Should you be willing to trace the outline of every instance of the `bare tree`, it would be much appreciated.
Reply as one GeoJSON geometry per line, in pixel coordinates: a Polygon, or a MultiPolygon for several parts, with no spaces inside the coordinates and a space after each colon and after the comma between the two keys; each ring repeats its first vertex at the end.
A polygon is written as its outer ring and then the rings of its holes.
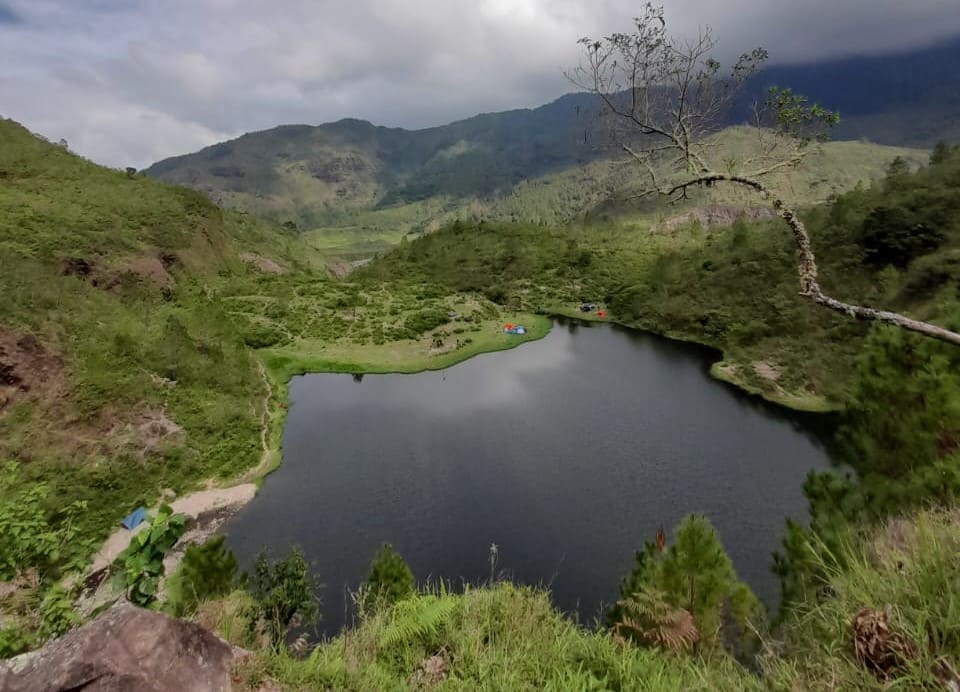
{"type": "Polygon", "coordinates": [[[585,53],[581,64],[567,76],[579,87],[600,97],[604,116],[619,147],[643,169],[646,181],[645,194],[659,194],[673,201],[686,198],[690,189],[722,183],[740,186],[766,199],[791,231],[796,245],[801,295],[832,310],[860,319],[884,322],[960,346],[960,333],[884,310],[843,302],[825,294],[819,284],[817,263],[805,225],[794,210],[764,182],[771,173],[799,165],[809,153],[811,143],[824,140],[839,116],[786,89],[771,89],[765,103],[754,106],[752,122],[757,134],[757,146],[738,158],[723,155],[713,134],[720,129],[745,81],[760,69],[768,55],[761,47],[741,56],[727,75],[721,72],[721,64],[712,57],[715,42],[709,27],[690,40],[675,39],[668,33],[662,7],[648,3],[629,34],[614,34],[601,40],[580,39],[585,53]]]}

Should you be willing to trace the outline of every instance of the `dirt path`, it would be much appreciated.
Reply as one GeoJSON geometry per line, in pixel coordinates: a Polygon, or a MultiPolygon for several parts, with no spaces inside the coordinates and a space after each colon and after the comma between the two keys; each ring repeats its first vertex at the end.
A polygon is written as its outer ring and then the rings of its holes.
{"type": "MultiPolygon", "coordinates": [[[[235,511],[251,500],[257,491],[254,483],[244,483],[227,488],[203,490],[188,494],[173,501],[170,505],[174,513],[183,513],[188,519],[188,523],[193,523],[195,528],[190,532],[194,537],[204,533],[204,525],[208,518],[218,517],[223,518],[224,513],[235,511]]],[[[129,545],[131,537],[148,525],[145,521],[132,531],[120,527],[108,538],[94,558],[89,571],[93,573],[108,567],[123,550],[129,545]]]]}
{"type": "Polygon", "coordinates": [[[262,401],[261,426],[260,434],[261,442],[261,458],[257,466],[249,470],[240,478],[240,482],[251,482],[261,476],[270,463],[271,451],[269,447],[270,404],[273,394],[273,390],[263,365],[258,360],[257,367],[266,391],[262,401]]]}
{"type": "MultiPolygon", "coordinates": [[[[232,486],[220,488],[212,487],[212,480],[206,489],[187,494],[169,503],[174,512],[184,514],[188,520],[188,530],[178,543],[179,550],[171,551],[179,558],[186,543],[203,542],[218,529],[223,522],[253,498],[257,490],[254,480],[264,472],[270,463],[271,453],[269,446],[270,406],[273,390],[263,365],[258,360],[257,367],[266,391],[262,401],[261,425],[260,436],[262,454],[257,466],[244,473],[232,486]]],[[[121,527],[111,534],[94,557],[87,574],[92,575],[105,571],[129,544],[131,537],[144,528],[145,522],[131,532],[121,527]]],[[[167,574],[171,573],[176,566],[175,562],[168,565],[167,574]]]]}

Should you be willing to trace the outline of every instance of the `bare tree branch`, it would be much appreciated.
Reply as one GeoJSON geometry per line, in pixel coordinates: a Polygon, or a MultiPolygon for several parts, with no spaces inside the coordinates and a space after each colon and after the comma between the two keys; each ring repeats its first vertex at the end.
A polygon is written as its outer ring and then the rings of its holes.
{"type": "Polygon", "coordinates": [[[641,16],[634,18],[634,31],[629,34],[614,34],[599,41],[580,39],[586,53],[579,67],[566,75],[575,85],[599,97],[607,113],[627,129],[613,131],[622,150],[649,175],[649,188],[639,195],[659,194],[673,201],[686,199],[691,188],[719,183],[738,185],[767,200],[791,231],[796,249],[801,294],[817,304],[857,319],[882,322],[960,346],[959,333],[896,313],[840,301],[825,294],[820,287],[817,264],[810,237],[797,212],[766,186],[762,179],[775,172],[801,164],[811,142],[822,141],[839,117],[787,89],[772,89],[767,103],[754,107],[753,119],[759,145],[758,153],[739,162],[731,158],[719,166],[709,160],[713,146],[708,137],[718,130],[741,85],[761,67],[768,54],[759,48],[741,56],[727,77],[720,74],[720,64],[710,56],[716,43],[709,28],[701,30],[697,38],[683,43],[668,35],[662,7],[647,3],[641,16]]]}

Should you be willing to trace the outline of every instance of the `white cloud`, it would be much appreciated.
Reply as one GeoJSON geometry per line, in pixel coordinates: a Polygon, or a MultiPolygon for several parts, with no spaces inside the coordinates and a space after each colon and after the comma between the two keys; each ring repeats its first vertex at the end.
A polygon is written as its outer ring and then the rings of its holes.
{"type": "MultiPolygon", "coordinates": [[[[318,123],[350,116],[392,126],[422,127],[439,124],[479,112],[538,105],[570,89],[562,73],[578,60],[577,38],[627,29],[640,4],[631,0],[281,0],[0,0],[17,22],[0,22],[0,111],[51,138],[66,137],[76,151],[106,164],[143,166],[159,158],[189,151],[224,137],[289,122],[318,123]]],[[[704,22],[714,26],[722,50],[731,55],[759,43],[770,48],[775,60],[809,60],[840,53],[885,51],[960,33],[960,17],[955,0],[807,0],[791,3],[775,0],[671,0],[666,8],[673,29],[691,32],[704,22]]]]}

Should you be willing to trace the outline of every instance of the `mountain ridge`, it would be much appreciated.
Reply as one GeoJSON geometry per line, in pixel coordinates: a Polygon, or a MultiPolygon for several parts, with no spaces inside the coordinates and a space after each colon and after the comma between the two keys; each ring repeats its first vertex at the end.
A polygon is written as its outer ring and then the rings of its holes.
{"type": "MultiPolygon", "coordinates": [[[[302,229],[347,229],[364,233],[385,227],[427,231],[455,210],[476,216],[478,207],[510,197],[527,181],[549,186],[553,176],[579,172],[591,178],[591,166],[612,156],[594,123],[597,97],[586,93],[569,93],[541,106],[480,114],[444,125],[418,129],[382,126],[356,117],[318,125],[290,124],[246,134],[192,153],[166,159],[146,169],[147,175],[200,190],[222,206],[242,209],[278,221],[295,223],[302,229]]],[[[960,38],[904,54],[846,58],[799,66],[772,66],[752,79],[732,107],[726,125],[744,121],[750,103],[762,98],[771,84],[789,87],[830,108],[851,114],[837,127],[836,140],[869,140],[878,144],[929,147],[939,138],[960,138],[960,69],[945,69],[946,64],[960,67],[960,38]]]]}

